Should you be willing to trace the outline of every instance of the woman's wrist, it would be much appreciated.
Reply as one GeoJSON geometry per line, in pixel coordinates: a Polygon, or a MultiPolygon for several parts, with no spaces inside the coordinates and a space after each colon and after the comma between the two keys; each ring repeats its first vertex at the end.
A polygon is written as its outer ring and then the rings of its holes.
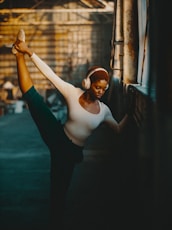
{"type": "Polygon", "coordinates": [[[26,52],[30,58],[33,54],[33,52],[28,48],[26,51],[26,52]]]}

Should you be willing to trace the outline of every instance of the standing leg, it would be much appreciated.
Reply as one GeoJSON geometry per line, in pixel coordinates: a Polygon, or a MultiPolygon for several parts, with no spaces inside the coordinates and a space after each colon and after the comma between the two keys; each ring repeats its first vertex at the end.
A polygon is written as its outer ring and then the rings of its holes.
{"type": "Polygon", "coordinates": [[[51,226],[51,230],[55,230],[59,229],[64,230],[65,216],[66,200],[67,196],[67,192],[69,188],[75,164],[63,158],[64,159],[59,159],[59,157],[55,155],[54,159],[52,156],[51,173],[51,188],[50,193],[51,191],[50,210],[51,226]]]}

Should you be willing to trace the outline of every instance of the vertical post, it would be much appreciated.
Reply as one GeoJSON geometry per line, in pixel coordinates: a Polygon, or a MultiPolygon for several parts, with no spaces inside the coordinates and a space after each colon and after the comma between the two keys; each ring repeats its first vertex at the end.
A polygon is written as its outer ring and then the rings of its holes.
{"type": "Polygon", "coordinates": [[[113,70],[114,68],[113,75],[114,77],[119,79],[121,81],[123,73],[123,30],[122,13],[123,15],[122,8],[122,0],[117,0],[116,3],[116,12],[115,17],[116,17],[114,21],[115,25],[113,26],[115,26],[114,43],[114,63],[113,70]]]}
{"type": "Polygon", "coordinates": [[[123,3],[123,24],[124,44],[124,48],[123,67],[123,80],[124,84],[132,83],[136,83],[137,75],[137,70],[138,50],[138,34],[137,15],[137,1],[135,0],[124,0],[123,3]]]}

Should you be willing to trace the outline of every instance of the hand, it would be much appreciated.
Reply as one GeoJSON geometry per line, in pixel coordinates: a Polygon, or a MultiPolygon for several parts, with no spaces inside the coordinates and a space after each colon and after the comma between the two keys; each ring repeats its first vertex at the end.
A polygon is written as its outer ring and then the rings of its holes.
{"type": "Polygon", "coordinates": [[[20,52],[24,54],[26,53],[27,54],[30,56],[32,56],[33,53],[29,48],[25,42],[17,40],[14,45],[15,49],[20,52]]]}

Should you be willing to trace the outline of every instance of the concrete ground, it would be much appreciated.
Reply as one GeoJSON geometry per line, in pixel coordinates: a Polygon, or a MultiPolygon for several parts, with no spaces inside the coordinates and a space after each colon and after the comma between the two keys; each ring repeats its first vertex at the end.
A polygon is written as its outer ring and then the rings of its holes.
{"type": "MultiPolygon", "coordinates": [[[[31,118],[27,108],[21,114],[7,114],[0,117],[0,229],[4,230],[21,229],[29,230],[33,229],[38,230],[48,230],[49,198],[49,181],[50,163],[49,152],[42,140],[34,123],[31,118]]],[[[105,127],[101,127],[89,140],[84,151],[84,158],[83,162],[77,165],[75,169],[70,189],[68,193],[65,220],[66,230],[96,230],[103,229],[108,230],[115,229],[119,223],[120,178],[119,173],[119,158],[118,147],[116,139],[105,127]]]]}

